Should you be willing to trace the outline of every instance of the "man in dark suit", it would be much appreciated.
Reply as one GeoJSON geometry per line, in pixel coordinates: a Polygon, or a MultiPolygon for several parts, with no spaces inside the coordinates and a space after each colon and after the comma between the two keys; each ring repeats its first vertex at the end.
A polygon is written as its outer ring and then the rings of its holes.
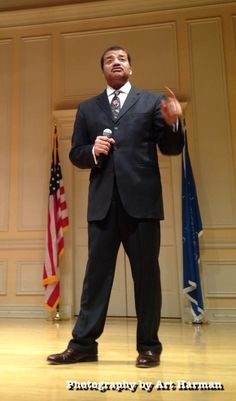
{"type": "Polygon", "coordinates": [[[160,273],[158,261],[160,245],[160,221],[163,217],[163,209],[162,192],[156,145],[163,154],[174,155],[181,153],[184,141],[180,119],[181,107],[174,94],[169,89],[167,97],[135,88],[128,82],[132,72],[130,55],[122,47],[114,46],[104,52],[101,59],[101,67],[108,86],[103,93],[80,104],[78,109],[74,126],[70,159],[74,165],[80,168],[91,169],[89,188],[88,217],[89,253],[81,300],[81,309],[73,331],[73,336],[64,352],[48,356],[48,362],[58,364],[97,360],[97,339],[103,332],[114,275],[117,254],[121,242],[130,260],[134,285],[135,302],[137,317],[137,346],[138,356],[136,362],[136,367],[151,367],[159,365],[162,345],[158,337],[161,306],[161,296],[160,273]]]}

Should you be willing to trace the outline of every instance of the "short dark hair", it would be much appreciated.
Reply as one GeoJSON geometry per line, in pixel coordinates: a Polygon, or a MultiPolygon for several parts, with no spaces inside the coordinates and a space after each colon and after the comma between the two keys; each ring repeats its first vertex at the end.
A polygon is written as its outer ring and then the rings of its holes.
{"type": "Polygon", "coordinates": [[[107,52],[115,50],[123,50],[127,55],[128,60],[130,65],[131,65],[131,57],[127,50],[122,47],[118,45],[114,45],[110,47],[105,50],[102,55],[100,61],[101,67],[103,70],[104,64],[104,57],[107,52]]]}

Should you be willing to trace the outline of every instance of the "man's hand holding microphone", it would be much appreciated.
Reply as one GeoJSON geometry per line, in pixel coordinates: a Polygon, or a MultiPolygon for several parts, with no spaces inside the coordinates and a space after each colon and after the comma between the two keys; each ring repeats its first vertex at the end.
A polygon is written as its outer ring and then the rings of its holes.
{"type": "Polygon", "coordinates": [[[103,164],[111,149],[111,147],[115,142],[114,138],[110,137],[112,136],[112,131],[108,128],[104,129],[104,130],[102,135],[97,136],[94,145],[94,154],[97,160],[97,164],[99,168],[101,168],[103,164]]]}

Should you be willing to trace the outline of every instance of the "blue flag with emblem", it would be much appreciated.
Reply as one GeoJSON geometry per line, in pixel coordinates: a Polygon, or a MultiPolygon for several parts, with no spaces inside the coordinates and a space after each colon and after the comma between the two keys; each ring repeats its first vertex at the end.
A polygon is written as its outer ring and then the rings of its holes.
{"type": "Polygon", "coordinates": [[[202,224],[198,202],[196,188],[188,150],[187,138],[185,133],[185,143],[182,155],[182,224],[183,246],[183,289],[185,294],[191,303],[191,309],[193,316],[193,323],[201,323],[204,309],[199,269],[200,252],[199,249],[199,237],[202,233],[202,224]]]}

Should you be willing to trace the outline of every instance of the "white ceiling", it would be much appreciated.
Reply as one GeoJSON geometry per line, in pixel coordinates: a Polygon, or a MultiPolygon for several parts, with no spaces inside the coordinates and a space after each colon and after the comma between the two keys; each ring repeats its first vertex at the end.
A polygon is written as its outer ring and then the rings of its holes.
{"type": "MultiPolygon", "coordinates": [[[[0,0],[0,11],[11,11],[25,9],[29,9],[41,7],[46,7],[62,5],[81,3],[84,3],[94,1],[94,0],[0,0]]],[[[95,0],[97,1],[105,1],[103,0],[95,0]]]]}

